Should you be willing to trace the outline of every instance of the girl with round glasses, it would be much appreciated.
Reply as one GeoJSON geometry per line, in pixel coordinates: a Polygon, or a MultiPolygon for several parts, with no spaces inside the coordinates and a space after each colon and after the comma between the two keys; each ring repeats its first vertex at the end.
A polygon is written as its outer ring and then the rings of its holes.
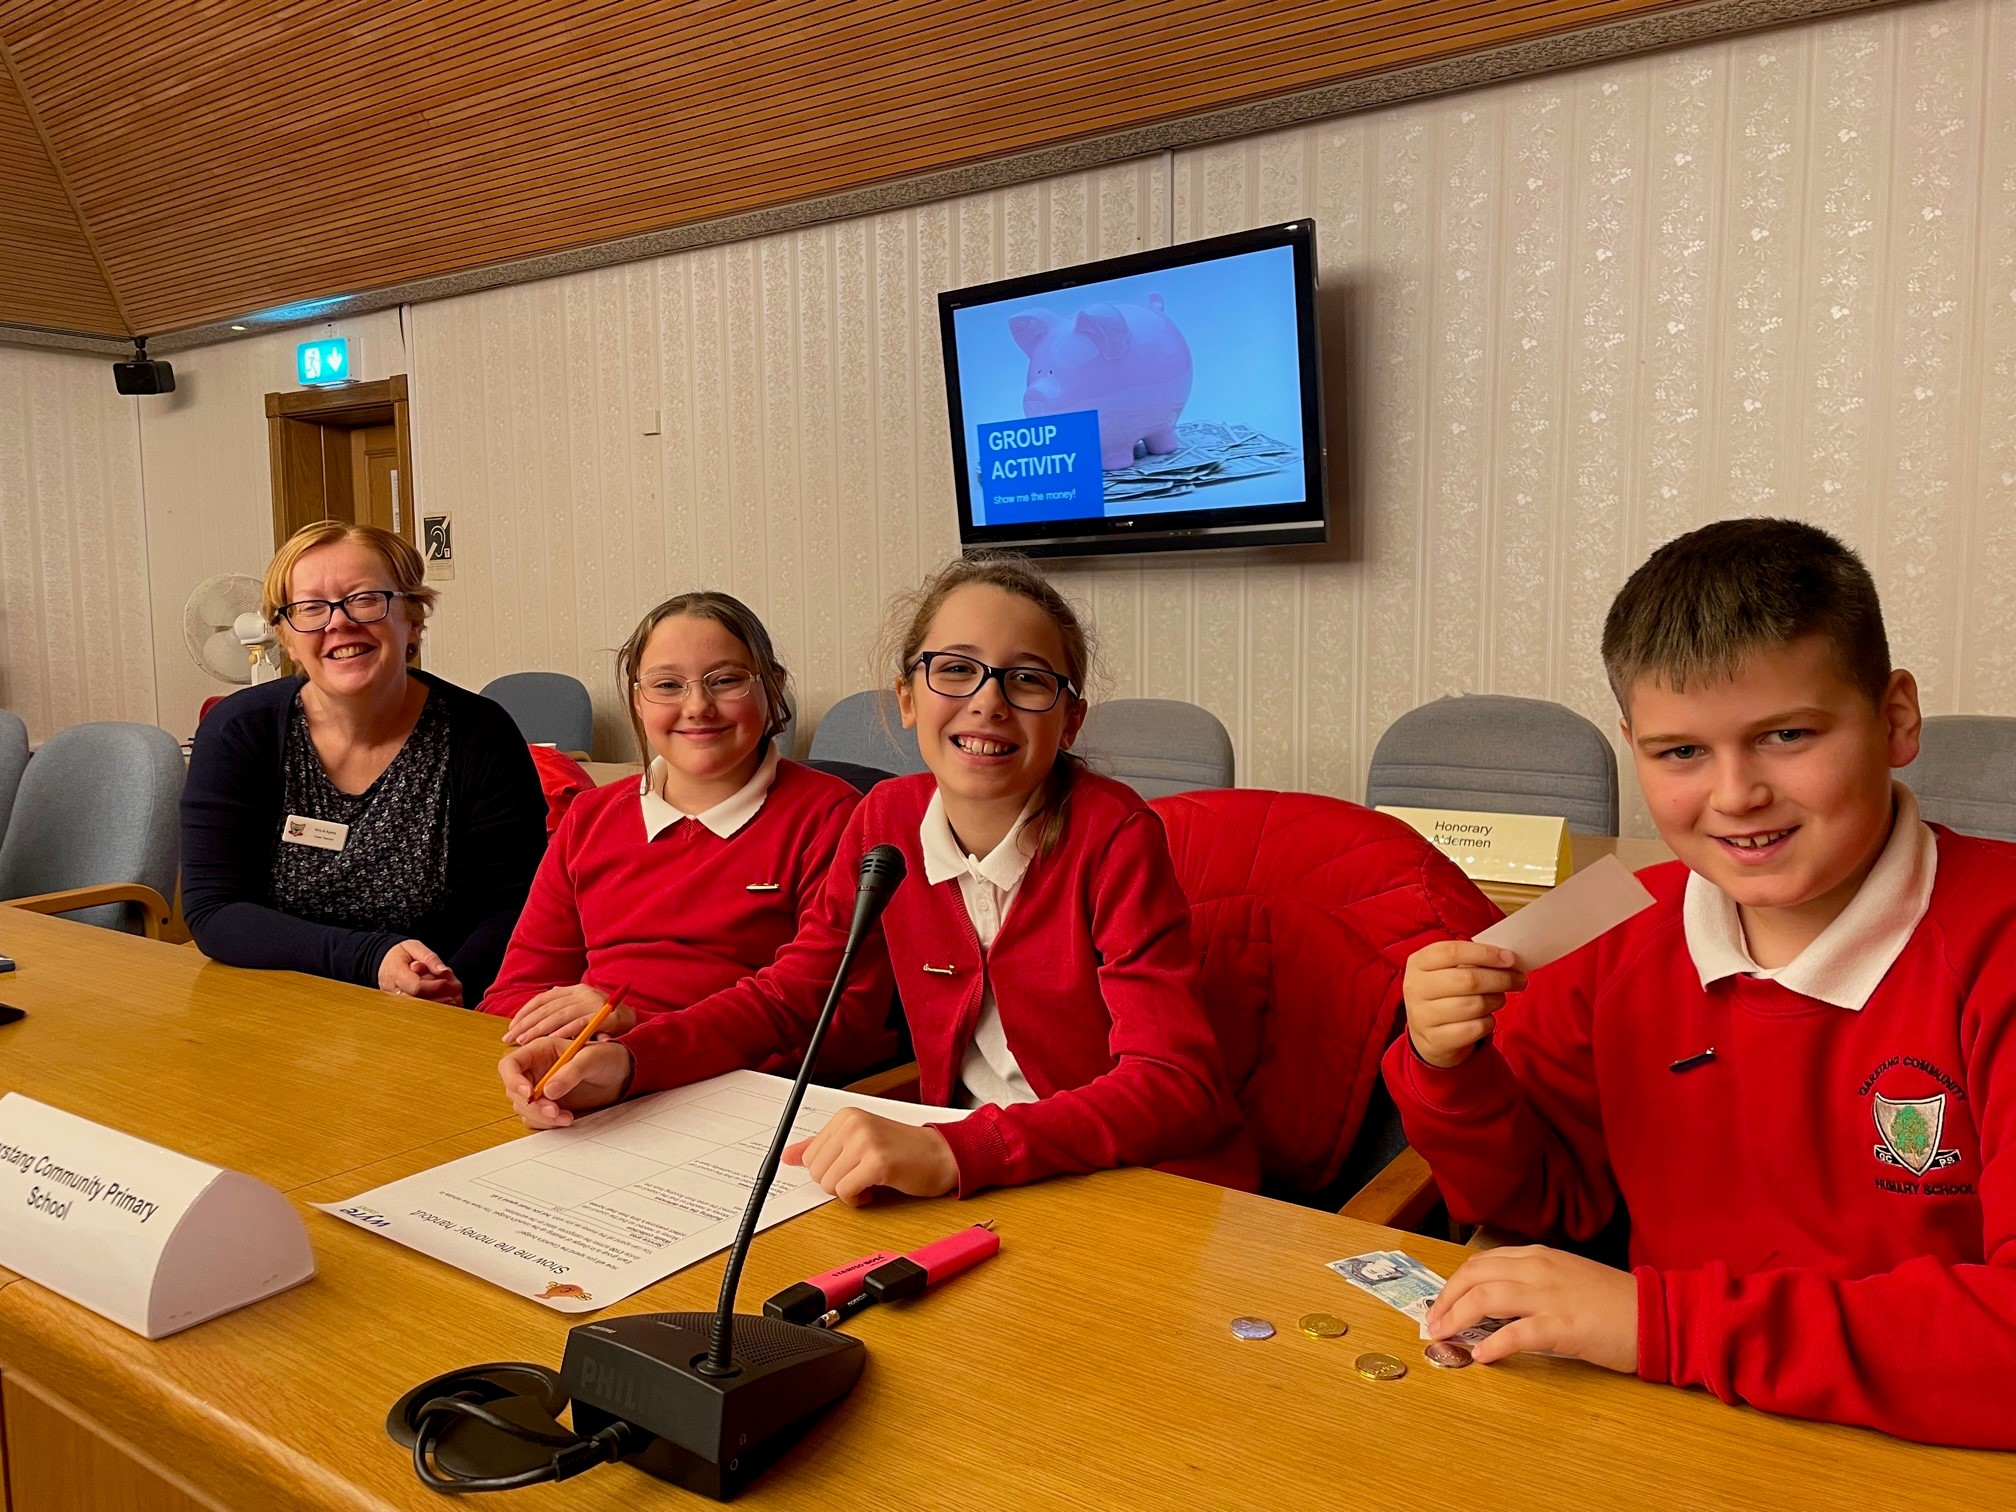
{"type": "Polygon", "coordinates": [[[182,805],[183,905],[195,942],[210,957],[239,966],[292,969],[453,1004],[477,1001],[494,975],[545,844],[545,802],[528,748],[512,718],[493,701],[418,670],[419,635],[436,598],[417,550],[400,536],[371,526],[326,520],[302,528],[276,553],[263,581],[262,610],[300,674],[243,689],[211,710],[195,743],[182,805]]]}
{"type": "Polygon", "coordinates": [[[919,1128],[848,1108],[786,1154],[830,1191],[858,1205],[880,1188],[926,1197],[1137,1163],[1251,1189],[1259,1177],[1198,992],[1188,915],[1159,819],[1128,786],[1090,772],[1069,750],[1086,713],[1087,635],[1064,598],[1020,558],[955,561],[898,609],[893,660],[903,724],[916,730],[927,773],[881,782],[857,809],[803,930],[771,966],[686,1012],[642,1024],[614,1043],[588,1047],[556,1073],[538,1102],[529,1093],[567,1041],[534,1040],[500,1064],[506,1090],[527,1124],[551,1128],[620,1097],[696,1081],[800,1045],[816,1018],[849,929],[862,856],[877,842],[898,845],[908,865],[879,926],[914,1041],[924,1102],[972,1107],[965,1120],[919,1128]]]}
{"type": "MultiPolygon", "coordinates": [[[[654,1015],[686,1008],[766,965],[798,933],[805,909],[823,881],[859,795],[845,780],[783,758],[775,739],[791,722],[787,675],[759,618],[725,592],[692,592],[669,599],[646,614],[617,656],[618,683],[629,690],[630,720],[647,769],[638,783],[614,783],[576,798],[552,840],[499,975],[481,1007],[512,1021],[502,1037],[513,1045],[575,1033],[612,993],[629,990],[604,1027],[613,1036],[654,1015]]],[[[857,976],[842,1004],[821,1075],[842,1076],[895,1054],[888,969],[881,963],[857,976]]],[[[760,1067],[779,1070],[799,1057],[782,1048],[760,1067]]]]}

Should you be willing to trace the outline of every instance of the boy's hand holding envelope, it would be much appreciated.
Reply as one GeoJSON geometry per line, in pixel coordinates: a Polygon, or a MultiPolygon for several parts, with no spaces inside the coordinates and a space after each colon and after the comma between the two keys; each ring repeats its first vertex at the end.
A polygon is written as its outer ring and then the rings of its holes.
{"type": "Polygon", "coordinates": [[[1506,993],[1523,989],[1527,973],[1572,952],[1651,905],[1653,898],[1615,856],[1602,859],[1470,941],[1441,941],[1423,948],[1409,959],[1403,983],[1409,1035],[1416,1053],[1428,1064],[1445,1069],[1461,1064],[1493,1029],[1506,993]]]}

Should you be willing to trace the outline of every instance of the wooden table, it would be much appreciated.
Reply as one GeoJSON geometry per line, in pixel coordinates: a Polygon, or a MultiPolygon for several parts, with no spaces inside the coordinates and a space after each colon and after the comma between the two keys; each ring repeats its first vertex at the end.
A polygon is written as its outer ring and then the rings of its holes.
{"type": "MultiPolygon", "coordinates": [[[[1794,1423],[1568,1362],[1533,1359],[1445,1374],[1424,1364],[1413,1325],[1346,1286],[1323,1262],[1398,1244],[1445,1272],[1463,1258],[1456,1247],[1147,1171],[1126,1170],[949,1202],[823,1208],[759,1238],[743,1282],[745,1310],[788,1281],[877,1247],[903,1248],[986,1216],[998,1220],[1001,1256],[917,1303],[867,1312],[850,1326],[870,1348],[860,1386],[742,1500],[756,1507],[1250,1508],[1404,1507],[1456,1497],[1511,1507],[1848,1507],[1887,1486],[1915,1507],[2016,1505],[2016,1457],[1922,1448],[1861,1431],[1794,1423]],[[1410,1363],[1405,1380],[1374,1385],[1352,1371],[1356,1354],[1376,1347],[1410,1363]],[[1306,1339],[1294,1320],[1319,1309],[1348,1320],[1346,1340],[1306,1339]],[[1233,1339],[1230,1317],[1268,1316],[1281,1332],[1263,1344],[1233,1339]]],[[[571,1320],[315,1212],[306,1214],[321,1272],[302,1288],[151,1344],[27,1281],[0,1274],[0,1370],[13,1512],[235,1508],[442,1508],[382,1433],[385,1408],[412,1383],[461,1363],[520,1358],[557,1364],[571,1320]]],[[[493,1084],[498,1027],[473,1016],[283,974],[244,973],[202,963],[190,952],[0,910],[0,947],[24,963],[7,994],[32,1016],[0,1034],[0,1085],[266,1178],[303,1203],[338,1198],[518,1135],[493,1084]]],[[[619,1465],[508,1498],[507,1507],[615,1509],[699,1503],[619,1465]]],[[[710,1306],[721,1274],[716,1259],[622,1303],[625,1312],[710,1306]]]]}
{"type": "Polygon", "coordinates": [[[590,761],[581,763],[590,778],[598,787],[622,780],[635,780],[644,770],[641,762],[602,762],[590,761]]]}

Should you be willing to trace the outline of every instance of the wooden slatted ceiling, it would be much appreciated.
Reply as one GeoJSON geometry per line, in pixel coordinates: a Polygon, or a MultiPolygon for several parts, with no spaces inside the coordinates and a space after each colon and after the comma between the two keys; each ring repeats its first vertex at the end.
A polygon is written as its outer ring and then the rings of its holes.
{"type": "Polygon", "coordinates": [[[59,329],[118,332],[123,322],[82,229],[11,73],[0,56],[0,318],[59,329]]]}
{"type": "MultiPolygon", "coordinates": [[[[863,186],[1658,10],[1677,0],[1325,0],[1315,4],[1216,0],[822,0],[698,0],[650,5],[633,0],[348,0],[137,5],[128,0],[0,0],[0,31],[126,311],[139,330],[163,331],[315,296],[345,293],[863,186]]],[[[18,301],[0,287],[0,319],[19,318],[18,301]]]]}

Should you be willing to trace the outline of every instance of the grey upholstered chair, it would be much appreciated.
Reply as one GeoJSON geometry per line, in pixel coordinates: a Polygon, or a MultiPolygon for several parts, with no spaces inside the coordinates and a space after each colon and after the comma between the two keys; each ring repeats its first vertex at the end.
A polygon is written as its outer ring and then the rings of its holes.
{"type": "Polygon", "coordinates": [[[1096,771],[1120,779],[1147,799],[1200,789],[1232,787],[1234,771],[1234,751],[1231,737],[1217,717],[1194,703],[1163,699],[1117,699],[1093,705],[1072,748],[1096,771]]]}
{"type": "Polygon", "coordinates": [[[895,775],[917,774],[926,770],[914,732],[902,727],[895,693],[885,688],[848,695],[828,709],[813,735],[808,755],[812,761],[842,762],[895,775]]]}
{"type": "Polygon", "coordinates": [[[2016,717],[1957,715],[1928,717],[1924,722],[1919,757],[1896,774],[1917,795],[1924,818],[1965,833],[2003,840],[2016,840],[2016,717]]]}
{"type": "Polygon", "coordinates": [[[0,841],[4,839],[16,793],[30,756],[26,727],[20,717],[11,711],[0,709],[0,841]]]}
{"type": "Polygon", "coordinates": [[[126,928],[136,915],[143,932],[158,938],[175,887],[179,853],[179,804],[185,769],[179,744],[160,727],[107,721],[73,726],[44,742],[22,778],[4,842],[0,842],[0,901],[113,929],[126,928]]]}
{"type": "Polygon", "coordinates": [[[483,687],[481,693],[497,702],[512,716],[528,744],[551,743],[564,752],[590,752],[593,732],[593,704],[587,689],[578,679],[560,672],[521,672],[498,677],[483,687]]]}
{"type": "Polygon", "coordinates": [[[1454,809],[1561,817],[1577,833],[1614,835],[1618,832],[1619,790],[1615,750],[1599,728],[1583,716],[1552,702],[1508,696],[1472,694],[1441,699],[1407,713],[1389,727],[1374,750],[1367,783],[1367,805],[1454,809]]]}

